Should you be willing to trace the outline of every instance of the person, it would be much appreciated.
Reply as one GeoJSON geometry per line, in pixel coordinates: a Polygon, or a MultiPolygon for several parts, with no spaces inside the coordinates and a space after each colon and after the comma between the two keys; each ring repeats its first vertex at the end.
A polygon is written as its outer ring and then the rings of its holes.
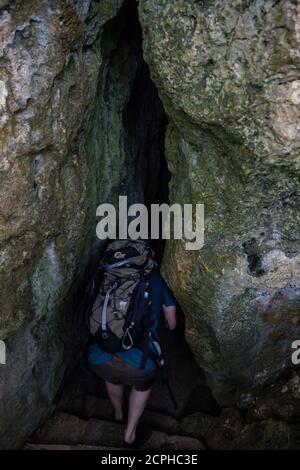
{"type": "MultiPolygon", "coordinates": [[[[128,414],[127,423],[124,436],[124,446],[134,446],[137,441],[137,426],[144,410],[154,382],[157,376],[158,369],[153,359],[148,356],[144,370],[140,368],[141,361],[143,355],[142,351],[135,347],[112,355],[112,354],[102,351],[97,344],[92,344],[89,349],[88,358],[90,369],[99,377],[105,380],[106,389],[110,400],[114,409],[114,417],[116,421],[123,422],[123,403],[124,385],[132,386],[129,398],[128,414]]],[[[150,275],[149,279],[150,287],[151,312],[149,312],[156,320],[152,328],[157,329],[161,313],[163,313],[167,327],[171,330],[175,329],[176,325],[176,301],[168,286],[157,269],[154,269],[150,275]]]]}

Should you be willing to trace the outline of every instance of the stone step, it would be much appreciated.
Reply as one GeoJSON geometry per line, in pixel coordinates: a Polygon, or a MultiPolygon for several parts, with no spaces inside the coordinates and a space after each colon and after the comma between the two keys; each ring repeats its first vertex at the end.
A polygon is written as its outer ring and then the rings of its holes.
{"type": "Polygon", "coordinates": [[[241,412],[237,409],[231,408],[224,408],[219,417],[212,416],[201,413],[196,413],[186,417],[182,421],[180,427],[180,434],[181,434],[196,438],[204,442],[209,449],[217,450],[225,450],[230,448],[234,439],[239,436],[242,431],[243,427],[241,412]]]}
{"type": "MultiPolygon", "coordinates": [[[[69,414],[73,414],[81,418],[86,419],[93,418],[103,420],[112,420],[113,414],[113,408],[109,400],[100,398],[90,395],[84,396],[80,395],[74,396],[63,396],[57,408],[58,410],[69,414]]],[[[180,427],[179,421],[170,416],[150,410],[146,409],[142,415],[141,422],[149,425],[152,429],[164,432],[168,434],[178,434],[180,427]]]]}
{"type": "Polygon", "coordinates": [[[204,445],[196,438],[177,435],[170,436],[164,433],[157,431],[153,431],[151,436],[147,442],[143,445],[142,450],[177,450],[181,451],[192,450],[205,450],[204,445]]]}
{"type": "Polygon", "coordinates": [[[170,435],[175,435],[179,433],[180,429],[180,422],[174,418],[170,416],[151,410],[146,409],[143,414],[140,421],[150,426],[152,429],[166,433],[170,435]]]}
{"type": "Polygon", "coordinates": [[[124,450],[124,449],[116,447],[102,446],[80,445],[74,445],[52,444],[37,444],[29,443],[31,444],[26,444],[23,448],[23,450],[51,450],[55,451],[66,450],[97,450],[95,451],[104,450],[124,450]]]}
{"type": "MultiPolygon", "coordinates": [[[[125,426],[118,423],[95,419],[84,420],[76,416],[64,413],[57,413],[43,424],[36,432],[29,444],[60,445],[75,446],[79,445],[94,446],[122,447],[124,430],[125,426]]],[[[174,435],[173,437],[165,433],[158,431],[153,431],[151,436],[142,448],[149,450],[158,450],[162,449],[175,450],[202,450],[205,448],[197,438],[174,435]]]]}
{"type": "Polygon", "coordinates": [[[52,444],[75,445],[82,444],[95,446],[99,445],[104,446],[118,447],[122,444],[124,427],[122,424],[108,421],[103,421],[94,419],[84,420],[76,416],[65,413],[57,413],[43,424],[35,433],[33,439],[33,443],[44,444],[52,444]]]}

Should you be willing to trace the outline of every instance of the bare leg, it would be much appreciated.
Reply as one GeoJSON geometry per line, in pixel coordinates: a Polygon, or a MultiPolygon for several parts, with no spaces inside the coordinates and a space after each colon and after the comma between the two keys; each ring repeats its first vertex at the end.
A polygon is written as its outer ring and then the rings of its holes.
{"type": "Polygon", "coordinates": [[[116,385],[106,381],[105,383],[106,385],[106,389],[110,400],[114,408],[115,414],[115,419],[118,421],[122,421],[123,417],[122,403],[123,401],[123,392],[124,388],[123,385],[116,385]]]}
{"type": "Polygon", "coordinates": [[[151,388],[145,391],[138,391],[132,388],[129,399],[129,404],[128,421],[126,429],[124,438],[125,442],[131,444],[135,439],[137,425],[146,405],[149,396],[151,391],[151,388]]]}

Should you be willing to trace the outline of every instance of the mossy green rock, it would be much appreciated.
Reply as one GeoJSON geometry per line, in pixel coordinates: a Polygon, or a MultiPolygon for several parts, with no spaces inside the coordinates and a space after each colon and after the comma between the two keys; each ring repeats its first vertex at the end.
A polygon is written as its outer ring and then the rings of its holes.
{"type": "Polygon", "coordinates": [[[74,329],[75,294],[91,255],[100,245],[95,236],[96,208],[102,201],[114,202],[124,182],[126,174],[124,153],[121,146],[123,132],[122,113],[127,100],[135,69],[135,63],[128,53],[125,65],[132,73],[124,73],[124,81],[111,80],[119,64],[111,65],[110,56],[117,46],[118,30],[102,46],[102,41],[109,33],[106,26],[122,5],[122,0],[82,1],[14,1],[1,3],[0,18],[0,58],[4,65],[1,69],[0,84],[0,125],[1,131],[0,156],[0,312],[0,339],[5,340],[7,348],[7,364],[0,366],[0,448],[17,448],[51,410],[53,398],[57,391],[70,360],[75,355],[78,333],[74,329]],[[111,131],[114,137],[109,143],[105,136],[111,131]],[[104,107],[101,92],[104,87],[106,91],[104,107]]]}
{"type": "Polygon", "coordinates": [[[139,11],[144,33],[144,53],[167,113],[169,121],[166,142],[166,153],[172,176],[170,187],[171,203],[205,203],[205,246],[199,251],[186,251],[183,241],[168,241],[164,259],[164,272],[186,315],[187,339],[199,363],[206,371],[215,396],[224,404],[237,403],[245,407],[253,398],[253,391],[266,383],[273,382],[282,372],[291,367],[292,340],[300,338],[300,235],[299,200],[300,134],[299,129],[300,105],[299,5],[294,1],[257,1],[230,0],[226,1],[140,0],[139,11]]]}

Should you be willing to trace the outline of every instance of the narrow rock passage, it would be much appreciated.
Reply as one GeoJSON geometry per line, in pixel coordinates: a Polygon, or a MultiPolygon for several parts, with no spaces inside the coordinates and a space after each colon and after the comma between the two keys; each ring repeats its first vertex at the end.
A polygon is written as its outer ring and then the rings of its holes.
{"type": "MultiPolygon", "coordinates": [[[[169,186],[170,176],[165,155],[165,137],[167,117],[156,87],[151,78],[149,68],[143,57],[142,32],[135,1],[127,1],[113,18],[104,25],[101,42],[101,51],[103,58],[99,74],[92,129],[87,139],[89,155],[93,151],[97,157],[97,166],[94,173],[100,173],[107,158],[117,160],[113,154],[114,142],[119,134],[126,172],[117,189],[120,194],[127,194],[129,204],[138,202],[143,203],[148,207],[153,203],[164,203],[169,201],[169,186]]],[[[205,384],[203,372],[196,362],[185,340],[184,315],[181,311],[180,316],[181,320],[177,332],[169,332],[161,325],[160,337],[165,350],[168,374],[178,407],[175,409],[165,384],[158,382],[153,389],[143,419],[154,431],[147,448],[202,448],[203,444],[196,437],[184,436],[179,423],[190,413],[201,412],[216,416],[219,412],[219,408],[205,384]]],[[[69,368],[55,404],[55,411],[32,437],[26,447],[34,445],[77,446],[119,446],[122,442],[121,426],[111,421],[112,409],[102,382],[92,376],[83,360],[74,367],[74,359],[69,368]]],[[[165,244],[163,240],[154,240],[152,244],[155,251],[157,261],[161,263],[165,244]]],[[[102,186],[108,185],[108,179],[114,180],[114,172],[116,168],[109,166],[102,186]]],[[[99,259],[97,254],[91,264],[95,264],[95,260],[99,259]]],[[[79,289],[76,294],[80,302],[79,289]]],[[[74,338],[78,334],[75,327],[74,338]]]]}
{"type": "MultiPolygon", "coordinates": [[[[153,203],[162,203],[169,202],[169,187],[170,175],[166,160],[164,146],[167,118],[156,87],[151,79],[148,64],[143,60],[142,33],[135,2],[129,0],[104,28],[101,46],[104,59],[102,69],[104,86],[100,81],[95,123],[92,141],[97,147],[106,137],[101,131],[103,121],[109,120],[115,102],[123,91],[122,130],[127,176],[121,188],[128,196],[128,203],[143,202],[148,208],[153,203]],[[120,85],[128,79],[126,93],[120,85]],[[112,42],[112,37],[119,38],[112,42]]],[[[160,336],[166,359],[168,378],[178,406],[175,409],[166,385],[160,380],[155,384],[142,419],[153,431],[151,438],[145,445],[145,449],[202,449],[208,446],[204,439],[191,433],[188,426],[182,427],[185,418],[196,413],[203,413],[209,417],[217,417],[220,413],[219,407],[205,383],[204,373],[195,360],[185,340],[184,312],[179,311],[179,324],[175,332],[167,331],[163,323],[160,326],[160,336]]],[[[30,438],[25,448],[98,448],[118,448],[123,442],[123,426],[112,421],[113,410],[107,396],[103,382],[93,376],[83,360],[70,372],[68,372],[56,400],[54,412],[30,438]]],[[[153,240],[152,243],[158,263],[162,261],[165,244],[165,240],[153,240]]],[[[115,130],[106,129],[106,134],[115,130]]]]}

